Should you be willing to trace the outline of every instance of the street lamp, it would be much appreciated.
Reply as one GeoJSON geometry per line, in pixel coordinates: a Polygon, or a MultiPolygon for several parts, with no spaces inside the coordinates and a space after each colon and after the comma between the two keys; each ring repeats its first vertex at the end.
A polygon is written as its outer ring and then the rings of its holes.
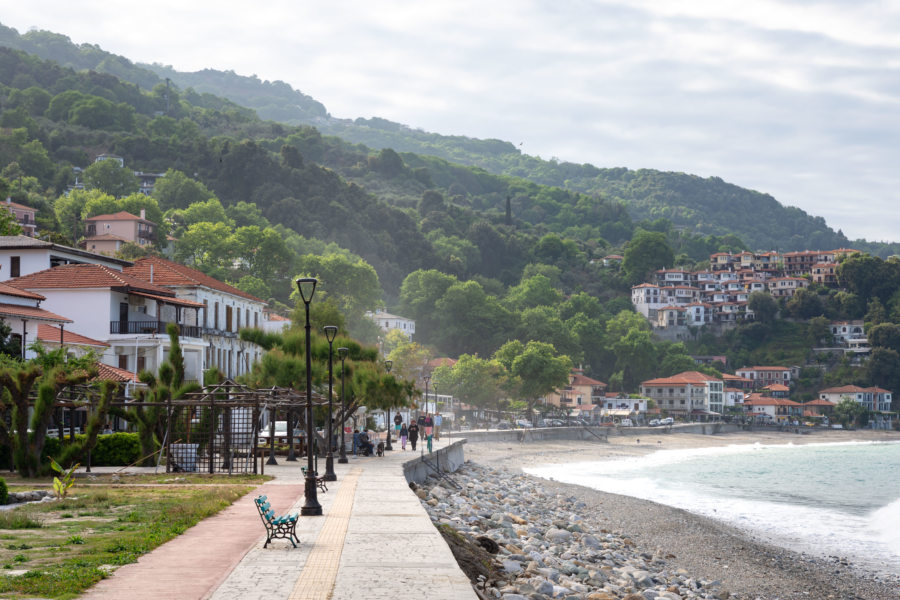
{"type": "Polygon", "coordinates": [[[347,464],[348,460],[345,449],[345,437],[344,424],[346,417],[346,410],[344,390],[345,385],[344,382],[344,363],[349,351],[347,347],[338,347],[338,354],[341,360],[341,402],[342,406],[341,437],[341,444],[339,454],[338,463],[343,464],[347,464]]]}
{"type": "Polygon", "coordinates": [[[337,479],[334,469],[333,444],[333,406],[332,402],[333,388],[333,342],[338,331],[338,327],[330,325],[324,327],[325,336],[329,344],[329,360],[328,364],[329,370],[328,404],[327,437],[326,472],[324,476],[325,481],[336,481],[337,479]]]}
{"type": "MultiPolygon", "coordinates": [[[[391,429],[392,425],[390,415],[390,405],[388,405],[387,412],[387,419],[386,423],[387,427],[387,439],[385,449],[387,451],[392,451],[393,449],[391,443],[391,429]]],[[[385,368],[388,374],[391,372],[393,361],[391,360],[385,360],[384,363],[385,368]]]]}
{"type": "MultiPolygon", "coordinates": [[[[425,383],[425,417],[427,420],[428,410],[428,388],[429,382],[431,378],[429,375],[424,375],[423,379],[425,383]]],[[[426,434],[424,429],[420,434],[422,437],[422,443],[420,447],[421,451],[421,456],[424,457],[424,450],[426,439],[426,434]]]]}
{"type": "MultiPolygon", "coordinates": [[[[311,343],[310,304],[318,282],[316,278],[300,278],[295,281],[305,307],[306,392],[306,415],[307,467],[305,483],[305,501],[300,513],[305,516],[317,516],[323,514],[322,507],[317,498],[316,475],[314,468],[312,449],[313,427],[311,370],[311,343]]],[[[293,432],[289,430],[289,434],[293,439],[293,432]]]]}

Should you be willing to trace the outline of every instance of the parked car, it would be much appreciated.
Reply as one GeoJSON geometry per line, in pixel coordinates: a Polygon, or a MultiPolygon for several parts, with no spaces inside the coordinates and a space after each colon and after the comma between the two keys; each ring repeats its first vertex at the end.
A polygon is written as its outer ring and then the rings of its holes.
{"type": "Polygon", "coordinates": [[[633,421],[632,423],[631,419],[625,418],[620,421],[619,425],[622,427],[632,427],[633,425],[633,421]]]}
{"type": "Polygon", "coordinates": [[[661,423],[659,419],[654,419],[649,422],[649,426],[652,427],[660,426],[661,423]]]}
{"type": "Polygon", "coordinates": [[[497,430],[506,430],[510,429],[510,427],[509,423],[505,422],[501,422],[496,425],[497,430]]]}
{"type": "Polygon", "coordinates": [[[517,428],[532,428],[533,426],[531,422],[525,419],[517,419],[515,423],[517,428]]]}
{"type": "Polygon", "coordinates": [[[674,418],[670,417],[661,420],[660,423],[662,425],[674,425],[674,418]]]}

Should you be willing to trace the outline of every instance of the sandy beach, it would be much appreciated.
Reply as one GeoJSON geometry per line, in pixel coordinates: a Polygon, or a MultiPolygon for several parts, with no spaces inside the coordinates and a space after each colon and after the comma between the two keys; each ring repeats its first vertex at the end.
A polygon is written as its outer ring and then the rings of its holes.
{"type": "MultiPolygon", "coordinates": [[[[891,580],[863,572],[840,560],[816,558],[774,546],[730,526],[678,509],[644,500],[602,492],[579,486],[544,480],[545,484],[596,509],[594,516],[602,527],[618,534],[626,535],[648,553],[663,552],[672,561],[695,577],[718,581],[736,597],[755,599],[848,599],[887,600],[900,598],[900,579],[891,580]]],[[[750,444],[800,444],[863,441],[900,441],[899,432],[822,430],[807,434],[780,432],[741,432],[717,435],[663,433],[647,435],[645,430],[636,435],[612,435],[607,442],[555,441],[517,443],[511,442],[489,442],[467,443],[465,450],[466,459],[481,465],[521,472],[524,467],[592,460],[608,460],[645,455],[663,449],[703,448],[750,444]]]]}

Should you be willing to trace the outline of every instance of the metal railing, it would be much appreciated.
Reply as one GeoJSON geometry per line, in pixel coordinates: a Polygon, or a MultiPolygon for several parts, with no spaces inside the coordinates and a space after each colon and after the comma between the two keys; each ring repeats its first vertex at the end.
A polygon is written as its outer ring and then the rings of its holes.
{"type": "MultiPolygon", "coordinates": [[[[148,320],[144,321],[110,321],[110,334],[165,334],[168,322],[153,320],[148,320]]],[[[181,324],[177,324],[182,337],[193,337],[197,338],[201,337],[201,328],[197,326],[193,326],[181,324]]]]}

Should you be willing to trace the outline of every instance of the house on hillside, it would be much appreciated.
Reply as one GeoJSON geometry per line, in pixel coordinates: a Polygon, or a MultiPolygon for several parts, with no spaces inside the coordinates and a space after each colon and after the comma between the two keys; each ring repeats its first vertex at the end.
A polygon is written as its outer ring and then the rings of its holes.
{"type": "Polygon", "coordinates": [[[146,219],[146,210],[141,209],[139,217],[125,211],[121,211],[116,213],[99,215],[85,219],[85,237],[82,243],[89,251],[112,255],[125,243],[134,243],[140,246],[148,246],[153,244],[156,239],[156,224],[146,219]]]}
{"type": "Polygon", "coordinates": [[[205,349],[208,344],[202,340],[199,316],[204,304],[176,298],[172,291],[103,265],[89,264],[69,264],[41,271],[7,281],[6,285],[46,297],[44,305],[48,310],[65,312],[71,321],[67,328],[74,333],[108,344],[101,357],[101,362],[136,374],[145,369],[154,373],[168,357],[169,339],[166,330],[168,323],[177,324],[180,333],[179,340],[185,360],[185,379],[199,381],[205,367],[205,349]]]}
{"type": "Polygon", "coordinates": [[[3,206],[13,215],[18,225],[22,228],[23,235],[33,238],[36,234],[36,222],[35,218],[38,211],[34,208],[13,202],[8,196],[3,206]]]}
{"type": "Polygon", "coordinates": [[[187,301],[201,307],[198,323],[201,338],[204,342],[205,352],[204,364],[209,368],[215,366],[227,377],[232,378],[250,371],[251,366],[262,356],[262,348],[253,343],[239,339],[240,330],[246,328],[262,328],[263,313],[267,306],[266,302],[250,294],[215,279],[195,269],[158,257],[145,257],[134,262],[134,265],[123,270],[126,274],[167,290],[183,301],[187,301]]]}
{"type": "Polygon", "coordinates": [[[548,404],[556,407],[573,409],[577,406],[590,404],[595,405],[603,405],[605,399],[606,383],[591,378],[584,375],[582,369],[573,369],[569,375],[568,385],[546,396],[546,400],[548,404]]]}
{"type": "Polygon", "coordinates": [[[761,393],[753,393],[746,397],[743,404],[745,411],[748,415],[761,420],[777,423],[790,423],[801,418],[803,414],[803,405],[786,398],[778,398],[767,396],[761,393]]]}
{"type": "Polygon", "coordinates": [[[738,377],[753,381],[753,389],[758,389],[773,383],[781,383],[788,386],[790,385],[792,376],[791,369],[783,366],[755,366],[751,367],[744,367],[735,371],[738,377]]]}
{"type": "Polygon", "coordinates": [[[857,402],[870,411],[877,412],[887,412],[891,411],[892,401],[892,392],[878,387],[863,388],[853,385],[844,385],[846,386],[834,387],[820,390],[818,394],[819,399],[828,401],[834,404],[838,404],[843,399],[848,398],[857,402]]]}
{"type": "Polygon", "coordinates": [[[369,311],[365,313],[367,317],[373,320],[384,333],[386,333],[392,330],[397,330],[402,332],[410,341],[415,333],[415,320],[405,317],[388,313],[380,308],[373,312],[369,311]]]}

